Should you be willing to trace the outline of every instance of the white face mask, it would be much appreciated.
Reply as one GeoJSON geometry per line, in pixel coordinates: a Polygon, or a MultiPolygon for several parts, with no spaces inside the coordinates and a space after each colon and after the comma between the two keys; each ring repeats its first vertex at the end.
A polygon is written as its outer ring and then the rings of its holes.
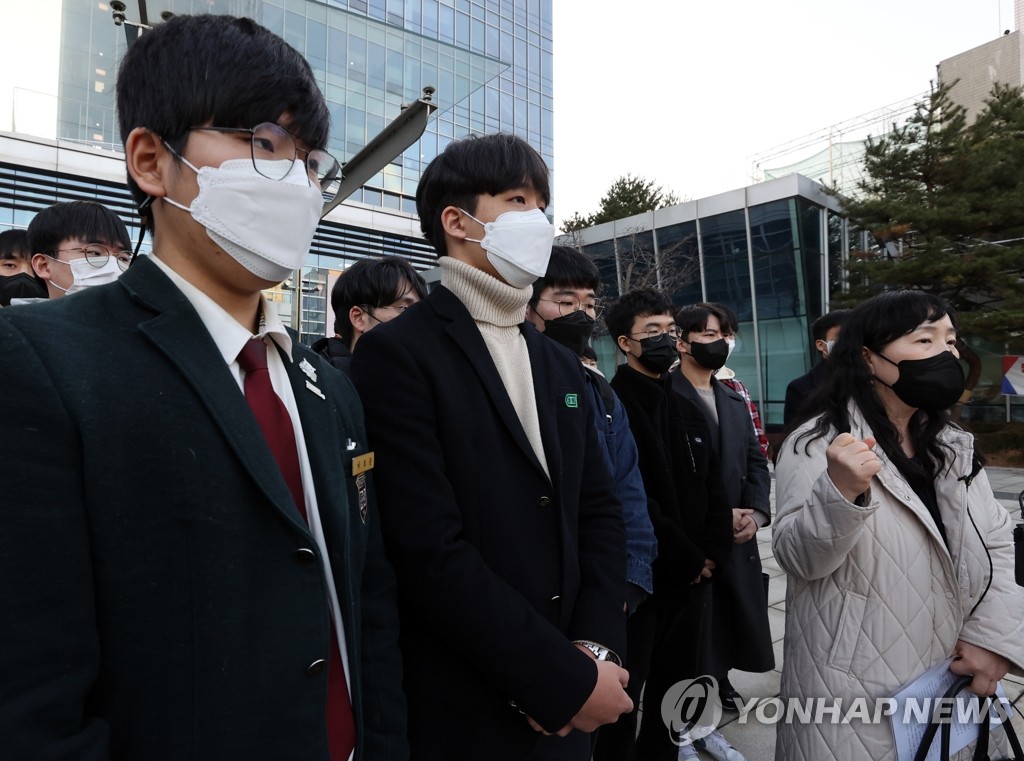
{"type": "Polygon", "coordinates": [[[826,340],[825,342],[826,352],[826,356],[831,354],[835,344],[835,339],[831,340],[826,340]]]}
{"type": "Polygon", "coordinates": [[[462,210],[466,215],[484,227],[485,234],[482,239],[465,238],[467,241],[479,243],[487,253],[487,258],[498,273],[508,284],[518,288],[529,286],[546,273],[554,238],[554,229],[540,208],[522,212],[512,211],[503,213],[492,222],[483,223],[472,215],[462,210]]]}
{"type": "Polygon", "coordinates": [[[304,162],[295,160],[289,173],[279,181],[260,175],[249,158],[224,161],[218,168],[205,166],[198,169],[182,157],[182,161],[197,173],[199,193],[187,207],[165,196],[167,203],[190,213],[193,218],[206,229],[211,240],[251,273],[274,284],[283,281],[304,264],[323,210],[323,198],[319,187],[310,181],[304,162]]]}
{"type": "MultiPolygon", "coordinates": [[[[64,262],[70,267],[73,283],[66,289],[59,286],[52,279],[48,282],[54,287],[68,295],[84,290],[90,287],[107,284],[116,281],[123,272],[113,256],[108,256],[106,263],[101,267],[96,267],[91,264],[83,257],[64,262]]],[[[64,261],[55,258],[55,261],[64,261]]]]}
{"type": "Polygon", "coordinates": [[[736,345],[736,342],[735,338],[726,338],[725,340],[727,344],[728,348],[727,359],[730,357],[734,350],[736,345]]]}

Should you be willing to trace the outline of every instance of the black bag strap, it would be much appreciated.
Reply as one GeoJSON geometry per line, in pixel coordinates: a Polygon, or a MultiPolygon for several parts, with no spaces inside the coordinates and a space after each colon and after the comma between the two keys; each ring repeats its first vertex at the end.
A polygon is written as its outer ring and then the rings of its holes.
{"type": "MultiPolygon", "coordinates": [[[[949,752],[951,728],[949,722],[937,722],[933,719],[929,721],[913,761],[925,761],[937,730],[940,735],[940,759],[946,761],[951,757],[949,752]]],[[[988,761],[988,751],[991,731],[989,717],[996,695],[978,699],[982,701],[982,711],[979,715],[985,716],[979,727],[979,737],[976,743],[973,761],[988,761]]],[[[1013,761],[1024,761],[1024,752],[1012,726],[1010,715],[1003,715],[1001,725],[1005,731],[1013,752],[1013,761]]],[[[973,676],[966,675],[958,677],[942,697],[943,701],[953,699],[972,682],[973,676]]]]}

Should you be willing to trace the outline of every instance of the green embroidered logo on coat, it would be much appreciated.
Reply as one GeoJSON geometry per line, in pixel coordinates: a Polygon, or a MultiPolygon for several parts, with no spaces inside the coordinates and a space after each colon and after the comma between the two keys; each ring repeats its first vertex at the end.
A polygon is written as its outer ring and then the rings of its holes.
{"type": "Polygon", "coordinates": [[[574,393],[570,393],[565,395],[565,405],[569,408],[578,408],[578,395],[574,393]]]}

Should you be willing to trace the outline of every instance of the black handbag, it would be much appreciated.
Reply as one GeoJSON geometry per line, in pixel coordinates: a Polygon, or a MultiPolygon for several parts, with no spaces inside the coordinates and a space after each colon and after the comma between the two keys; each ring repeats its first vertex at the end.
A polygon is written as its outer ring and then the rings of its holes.
{"type": "MultiPolygon", "coordinates": [[[[990,760],[988,754],[991,727],[988,719],[995,696],[982,698],[975,695],[974,699],[982,701],[982,711],[978,714],[986,717],[979,725],[979,734],[972,761],[1024,761],[1024,752],[1012,726],[1012,715],[1004,715],[1001,725],[1005,731],[1014,756],[1001,759],[990,760]]],[[[914,757],[914,761],[924,761],[928,754],[936,733],[940,733],[940,760],[947,761],[950,757],[950,723],[932,719],[927,726],[919,747],[914,757]]],[[[973,677],[969,675],[959,677],[943,696],[943,700],[952,700],[971,683],[973,677]]]]}

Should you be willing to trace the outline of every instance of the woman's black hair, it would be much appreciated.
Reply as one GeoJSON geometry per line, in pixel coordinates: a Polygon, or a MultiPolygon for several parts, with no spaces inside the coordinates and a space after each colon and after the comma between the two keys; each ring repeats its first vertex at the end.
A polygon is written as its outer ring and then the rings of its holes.
{"type": "Polygon", "coordinates": [[[816,419],[815,425],[793,439],[794,452],[801,441],[806,441],[805,448],[814,440],[830,435],[831,431],[850,432],[848,402],[852,400],[863,415],[879,446],[902,473],[922,474],[933,478],[946,463],[946,455],[938,441],[938,434],[949,422],[949,411],[917,410],[909,421],[908,432],[917,456],[916,460],[907,457],[901,446],[899,435],[874,387],[874,381],[863,353],[865,347],[878,355],[891,342],[912,331],[925,322],[935,322],[948,315],[956,328],[956,317],[947,302],[940,297],[920,291],[898,290],[883,293],[866,300],[848,313],[837,341],[828,358],[830,369],[827,380],[817,388],[799,417],[785,433],[788,434],[810,419],[816,419]]]}

